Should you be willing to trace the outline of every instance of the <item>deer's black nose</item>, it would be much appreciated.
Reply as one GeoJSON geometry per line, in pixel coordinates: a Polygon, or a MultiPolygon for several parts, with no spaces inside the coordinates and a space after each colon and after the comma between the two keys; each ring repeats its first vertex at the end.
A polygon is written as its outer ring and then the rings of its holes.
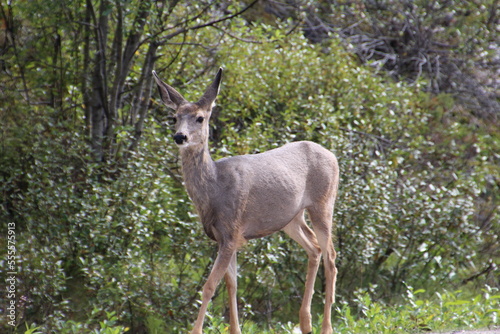
{"type": "Polygon", "coordinates": [[[176,144],[180,145],[187,141],[187,136],[182,133],[177,133],[173,136],[174,142],[175,140],[176,144]]]}

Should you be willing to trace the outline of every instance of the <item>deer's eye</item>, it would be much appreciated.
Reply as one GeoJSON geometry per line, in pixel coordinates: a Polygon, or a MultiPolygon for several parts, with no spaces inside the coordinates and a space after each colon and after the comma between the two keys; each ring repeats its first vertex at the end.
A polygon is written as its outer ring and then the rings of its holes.
{"type": "Polygon", "coordinates": [[[169,117],[169,122],[171,125],[176,124],[177,120],[177,117],[176,116],[173,116],[169,117]]]}
{"type": "Polygon", "coordinates": [[[200,116],[196,119],[197,124],[198,123],[203,123],[204,119],[204,117],[200,116]]]}

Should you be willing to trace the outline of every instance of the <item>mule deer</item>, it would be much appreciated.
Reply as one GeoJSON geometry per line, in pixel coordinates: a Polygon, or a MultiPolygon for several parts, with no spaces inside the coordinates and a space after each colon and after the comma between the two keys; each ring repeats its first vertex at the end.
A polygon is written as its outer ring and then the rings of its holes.
{"type": "Polygon", "coordinates": [[[336,268],[334,263],[336,256],[332,241],[332,217],[339,179],[339,170],[337,160],[333,153],[312,142],[294,142],[263,153],[229,157],[213,161],[209,152],[209,121],[216,97],[219,91],[223,69],[219,69],[215,79],[198,102],[190,103],[177,91],[165,83],[153,72],[162,100],[166,106],[175,110],[176,132],[173,138],[180,150],[185,186],[190,197],[194,203],[206,234],[218,243],[218,254],[202,292],[202,304],[191,334],[201,334],[207,307],[220,281],[224,276],[228,290],[231,334],[240,334],[237,301],[237,250],[249,240],[266,236],[278,231],[284,231],[304,248],[309,256],[304,296],[299,315],[301,332],[309,334],[312,330],[310,307],[314,290],[314,284],[321,257],[323,253],[326,280],[324,313],[321,334],[333,333],[331,322],[331,307],[335,297],[336,268]],[[305,209],[309,215],[313,229],[306,224],[304,217],[305,209]]]}

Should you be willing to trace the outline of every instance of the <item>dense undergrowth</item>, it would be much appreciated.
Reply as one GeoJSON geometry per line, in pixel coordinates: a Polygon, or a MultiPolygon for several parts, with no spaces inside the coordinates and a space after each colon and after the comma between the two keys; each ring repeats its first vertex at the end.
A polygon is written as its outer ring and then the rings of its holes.
{"type": "MultiPolygon", "coordinates": [[[[145,29],[148,41],[158,37],[155,69],[190,100],[197,99],[220,65],[226,70],[212,121],[211,143],[213,158],[259,152],[296,140],[313,140],[336,153],[341,167],[341,184],[335,213],[338,280],[335,327],[342,333],[378,333],[409,332],[498,325],[499,211],[500,139],[494,119],[480,119],[448,93],[427,94],[429,82],[423,77],[414,82],[397,81],[371,66],[360,65],[358,58],[347,51],[338,35],[313,45],[295,28],[293,21],[278,22],[273,26],[235,18],[219,29],[200,29],[171,37],[168,44],[161,44],[161,35],[154,33],[161,22],[152,20],[145,29]]],[[[216,252],[215,245],[205,236],[182,185],[176,148],[171,139],[170,115],[155,94],[148,101],[149,112],[144,116],[141,133],[137,132],[140,116],[132,109],[142,101],[133,97],[144,78],[140,74],[151,44],[144,43],[137,48],[110,136],[101,142],[106,159],[97,160],[88,110],[89,78],[81,48],[96,46],[80,35],[78,20],[65,22],[48,14],[54,24],[36,15],[26,3],[15,10],[30,19],[18,37],[25,49],[11,48],[2,56],[5,75],[0,82],[4,94],[0,152],[0,222],[15,222],[18,275],[16,329],[1,321],[1,331],[57,333],[185,333],[194,319],[200,291],[216,252]],[[60,52],[55,56],[51,45],[42,43],[55,26],[60,39],[60,52]]],[[[281,333],[294,330],[302,293],[307,257],[301,248],[281,233],[251,242],[239,252],[239,303],[244,332],[281,333]]],[[[226,333],[226,293],[222,285],[213,300],[207,325],[209,333],[226,333]]],[[[131,34],[135,7],[110,5],[101,15],[123,16],[122,23],[131,34]]],[[[324,274],[319,272],[312,314],[321,315],[324,274]]],[[[70,1],[72,15],[85,17],[86,9],[70,1]]],[[[118,35],[110,35],[106,49],[114,56],[118,35]]],[[[169,18],[194,14],[183,7],[175,7],[169,18]]],[[[6,267],[6,240],[1,239],[2,268],[6,267]]],[[[109,74],[116,69],[110,60],[109,74]]],[[[8,305],[3,294],[0,305],[8,305]]],[[[156,12],[167,10],[157,4],[156,12]]]]}

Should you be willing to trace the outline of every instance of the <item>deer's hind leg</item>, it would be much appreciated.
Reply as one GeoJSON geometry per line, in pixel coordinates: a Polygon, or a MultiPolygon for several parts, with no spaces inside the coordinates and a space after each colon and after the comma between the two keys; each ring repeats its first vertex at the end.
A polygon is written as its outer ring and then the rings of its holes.
{"type": "Polygon", "coordinates": [[[236,251],[232,257],[225,275],[225,280],[228,292],[229,298],[230,322],[230,334],[241,334],[238,318],[237,295],[237,266],[236,251]]]}
{"type": "Polygon", "coordinates": [[[294,240],[302,246],[306,251],[308,255],[308,267],[307,271],[304,295],[299,314],[301,333],[312,333],[311,304],[314,291],[314,285],[321,257],[321,251],[314,233],[307,225],[304,219],[304,211],[302,210],[283,230],[294,240]]]}
{"type": "Polygon", "coordinates": [[[335,300],[335,290],[337,271],[335,264],[336,252],[333,245],[332,236],[332,232],[333,200],[325,205],[319,205],[307,208],[319,246],[323,254],[323,258],[326,278],[325,294],[324,317],[321,332],[321,334],[332,334],[333,332],[331,321],[331,307],[335,300]]]}

